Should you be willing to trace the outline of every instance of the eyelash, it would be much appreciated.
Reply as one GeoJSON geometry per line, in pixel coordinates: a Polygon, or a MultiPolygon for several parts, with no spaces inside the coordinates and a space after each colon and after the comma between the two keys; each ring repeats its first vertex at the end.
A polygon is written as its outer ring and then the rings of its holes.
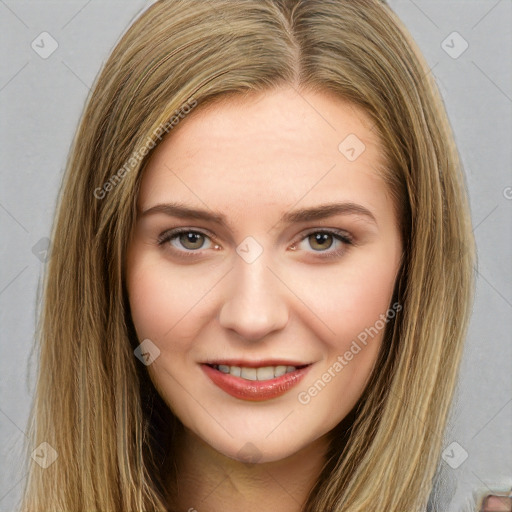
{"type": "MultiPolygon", "coordinates": [[[[314,234],[326,234],[331,236],[342,243],[342,247],[332,251],[315,251],[320,259],[332,259],[341,257],[347,250],[347,245],[356,245],[351,235],[344,231],[339,230],[321,229],[315,229],[308,232],[292,244],[293,247],[307,239],[310,236],[314,234]]],[[[216,239],[209,233],[199,230],[187,228],[175,228],[177,229],[168,230],[159,235],[156,241],[159,246],[163,246],[180,235],[186,233],[200,234],[211,239],[214,244],[216,239]]],[[[173,253],[182,258],[194,258],[201,255],[202,250],[178,250],[170,246],[173,253]]]]}

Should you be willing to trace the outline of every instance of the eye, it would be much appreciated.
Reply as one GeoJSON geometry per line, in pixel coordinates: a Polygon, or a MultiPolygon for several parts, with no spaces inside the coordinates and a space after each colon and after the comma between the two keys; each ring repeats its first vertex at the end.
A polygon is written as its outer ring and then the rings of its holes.
{"type": "MultiPolygon", "coordinates": [[[[158,237],[157,242],[159,246],[165,246],[179,257],[195,257],[200,255],[205,250],[210,249],[219,250],[220,246],[212,241],[213,235],[208,234],[198,230],[186,228],[179,228],[166,231],[158,237]]],[[[289,248],[294,251],[298,249],[310,252],[317,253],[316,256],[320,258],[334,258],[339,257],[345,253],[347,249],[347,245],[355,245],[351,236],[346,232],[338,230],[317,230],[305,234],[299,241],[295,243],[289,248]],[[300,245],[305,243],[313,250],[311,251],[300,245]]]]}
{"type": "Polygon", "coordinates": [[[162,246],[168,244],[172,250],[180,255],[189,256],[195,256],[195,253],[199,253],[203,250],[212,248],[216,249],[220,246],[216,245],[212,246],[212,241],[209,235],[200,231],[188,229],[189,228],[181,228],[164,232],[158,237],[157,242],[159,246],[162,246]]]}
{"type": "MultiPolygon", "coordinates": [[[[308,233],[299,240],[299,245],[306,242],[313,251],[317,253],[320,258],[327,258],[338,257],[345,253],[347,249],[346,245],[354,245],[353,239],[348,233],[337,230],[316,230],[308,233]],[[328,250],[332,248],[335,250],[328,250]]],[[[297,250],[298,243],[296,243],[290,248],[293,250],[297,250]]]]}

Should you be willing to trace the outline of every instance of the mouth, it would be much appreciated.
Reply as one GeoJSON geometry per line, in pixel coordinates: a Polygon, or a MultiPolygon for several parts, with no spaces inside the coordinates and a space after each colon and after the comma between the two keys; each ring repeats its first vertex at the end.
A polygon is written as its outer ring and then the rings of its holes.
{"type": "Polygon", "coordinates": [[[307,364],[297,365],[286,364],[257,366],[237,365],[221,364],[213,364],[209,366],[225,374],[229,374],[250,381],[265,381],[274,379],[308,366],[307,364]]]}
{"type": "Polygon", "coordinates": [[[205,363],[201,364],[202,369],[213,383],[222,390],[235,398],[252,401],[261,401],[279,397],[296,385],[304,377],[313,363],[302,363],[291,361],[269,361],[257,362],[235,361],[217,361],[213,363],[205,363]]]}

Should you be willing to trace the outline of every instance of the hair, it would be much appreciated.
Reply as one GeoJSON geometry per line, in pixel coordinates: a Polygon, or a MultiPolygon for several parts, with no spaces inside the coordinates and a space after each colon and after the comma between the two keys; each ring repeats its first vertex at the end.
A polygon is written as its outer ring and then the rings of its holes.
{"type": "Polygon", "coordinates": [[[428,66],[405,27],[384,1],[372,0],[160,0],[145,10],[121,37],[96,80],[87,102],[69,154],[52,229],[52,251],[45,274],[36,334],[39,368],[29,423],[28,453],[45,441],[59,453],[56,462],[44,469],[30,460],[21,507],[23,511],[165,511],[174,509],[167,501],[161,470],[173,466],[172,441],[180,422],[158,396],[145,367],[133,355],[138,343],[132,322],[125,284],[125,253],[136,215],[136,202],[143,170],[164,126],[185,117],[184,105],[196,105],[196,111],[220,99],[229,101],[291,85],[299,93],[309,91],[329,93],[365,110],[379,135],[388,165],[382,175],[396,205],[405,248],[393,298],[403,309],[387,327],[378,360],[347,428],[333,436],[327,460],[302,509],[306,512],[420,511],[426,506],[442,448],[443,436],[456,384],[473,299],[475,252],[464,174],[444,105],[428,66]]]}

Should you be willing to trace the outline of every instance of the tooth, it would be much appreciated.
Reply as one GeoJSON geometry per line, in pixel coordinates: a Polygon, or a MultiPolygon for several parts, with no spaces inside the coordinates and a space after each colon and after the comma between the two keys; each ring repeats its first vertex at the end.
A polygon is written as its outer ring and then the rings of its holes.
{"type": "Polygon", "coordinates": [[[257,369],[255,368],[241,368],[241,377],[251,381],[257,380],[257,369]]]}
{"type": "Polygon", "coordinates": [[[254,381],[258,380],[261,381],[269,380],[297,370],[296,366],[288,366],[280,365],[275,367],[271,366],[257,368],[249,367],[244,367],[224,365],[221,364],[214,367],[225,374],[229,374],[249,380],[254,381]]]}
{"type": "Polygon", "coordinates": [[[285,374],[286,373],[287,367],[282,365],[278,366],[276,366],[274,370],[274,375],[275,377],[279,377],[285,374]]]}
{"type": "Polygon", "coordinates": [[[234,376],[240,377],[241,373],[241,368],[237,366],[231,366],[230,369],[229,373],[234,376]]]}
{"type": "Polygon", "coordinates": [[[257,369],[257,380],[260,380],[258,381],[273,379],[274,377],[274,368],[270,366],[266,367],[261,367],[257,369]]]}

